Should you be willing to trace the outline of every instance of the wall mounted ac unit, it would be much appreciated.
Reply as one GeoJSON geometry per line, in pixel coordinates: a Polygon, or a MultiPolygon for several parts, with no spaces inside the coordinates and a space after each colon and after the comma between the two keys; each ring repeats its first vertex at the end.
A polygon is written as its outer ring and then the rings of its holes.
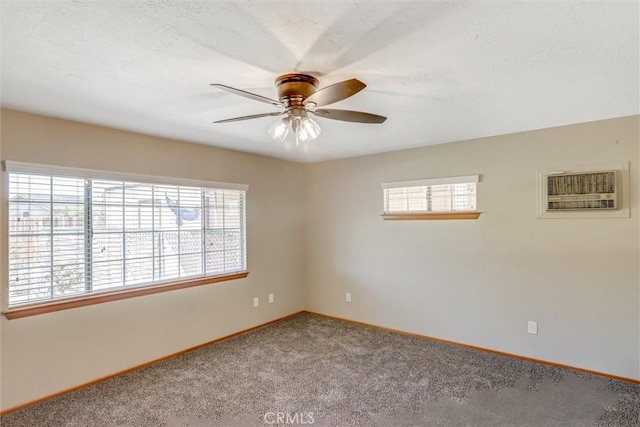
{"type": "Polygon", "coordinates": [[[547,188],[545,206],[546,212],[571,211],[585,211],[614,210],[619,208],[619,171],[615,170],[600,171],[551,174],[545,176],[547,188]]]}

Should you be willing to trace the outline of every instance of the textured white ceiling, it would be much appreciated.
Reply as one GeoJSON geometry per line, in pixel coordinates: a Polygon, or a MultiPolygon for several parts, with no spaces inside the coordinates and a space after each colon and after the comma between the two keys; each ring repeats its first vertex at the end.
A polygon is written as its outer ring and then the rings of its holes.
{"type": "Polygon", "coordinates": [[[629,115],[639,114],[639,6],[637,1],[434,2],[310,1],[251,2],[157,1],[2,1],[2,106],[10,108],[138,132],[268,155],[303,162],[312,162],[629,115]],[[209,83],[222,83],[276,99],[273,81],[278,75],[293,71],[308,71],[319,77],[321,87],[354,77],[369,85],[363,92],[330,107],[366,111],[389,117],[383,125],[370,125],[317,119],[323,131],[318,139],[301,149],[278,144],[265,133],[275,118],[218,124],[212,121],[238,116],[273,111],[274,107],[213,89],[209,83]]]}

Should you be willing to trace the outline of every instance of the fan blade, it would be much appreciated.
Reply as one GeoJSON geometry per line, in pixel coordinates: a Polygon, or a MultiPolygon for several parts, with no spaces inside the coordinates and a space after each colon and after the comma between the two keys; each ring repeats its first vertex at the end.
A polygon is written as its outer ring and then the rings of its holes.
{"type": "Polygon", "coordinates": [[[278,101],[249,92],[238,89],[228,86],[220,84],[209,84],[222,90],[241,96],[254,100],[274,105],[276,106],[285,107],[285,105],[279,101],[278,101]]]}
{"type": "Polygon", "coordinates": [[[281,112],[277,112],[265,113],[251,115],[221,120],[215,121],[212,123],[222,123],[238,121],[247,120],[257,118],[272,116],[277,116],[285,114],[285,110],[281,112]]]}
{"type": "Polygon", "coordinates": [[[331,104],[345,99],[354,95],[366,87],[366,84],[356,79],[350,79],[331,85],[319,90],[305,99],[303,102],[304,105],[313,104],[317,106],[322,106],[331,104]]]}
{"type": "Polygon", "coordinates": [[[365,123],[383,123],[387,118],[383,116],[357,111],[333,109],[320,109],[313,111],[308,111],[319,117],[343,121],[365,123]]]}

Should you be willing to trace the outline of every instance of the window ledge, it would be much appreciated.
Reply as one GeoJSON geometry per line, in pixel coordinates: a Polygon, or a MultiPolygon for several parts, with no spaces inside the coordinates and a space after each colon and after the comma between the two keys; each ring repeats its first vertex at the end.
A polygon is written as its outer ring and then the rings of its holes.
{"type": "Polygon", "coordinates": [[[202,277],[186,280],[113,291],[109,292],[91,294],[34,304],[11,308],[3,312],[4,316],[9,320],[38,315],[80,307],[154,294],[192,287],[207,285],[215,283],[245,278],[249,275],[248,270],[234,273],[202,277]]]}
{"type": "Polygon", "coordinates": [[[480,216],[481,212],[430,212],[428,213],[422,212],[420,213],[386,213],[381,216],[385,220],[475,220],[480,216]]]}

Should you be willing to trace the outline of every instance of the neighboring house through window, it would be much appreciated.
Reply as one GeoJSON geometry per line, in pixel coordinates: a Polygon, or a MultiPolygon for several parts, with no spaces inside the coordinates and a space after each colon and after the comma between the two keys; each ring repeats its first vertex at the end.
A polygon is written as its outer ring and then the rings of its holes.
{"type": "Polygon", "coordinates": [[[9,200],[9,307],[94,293],[147,285],[162,284],[177,280],[218,275],[246,270],[245,195],[248,186],[153,177],[134,176],[131,180],[118,174],[8,162],[9,200]]]}

